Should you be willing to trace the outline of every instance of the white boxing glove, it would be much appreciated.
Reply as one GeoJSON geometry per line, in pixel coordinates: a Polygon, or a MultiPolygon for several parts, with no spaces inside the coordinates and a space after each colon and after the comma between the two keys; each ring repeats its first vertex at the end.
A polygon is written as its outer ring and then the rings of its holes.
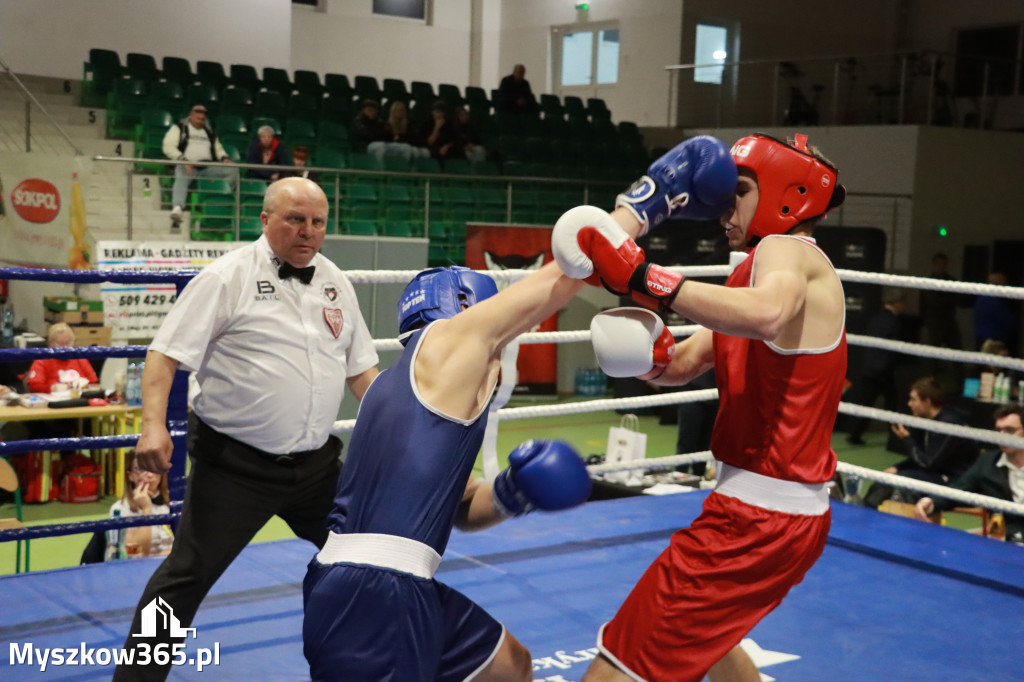
{"type": "Polygon", "coordinates": [[[600,313],[593,318],[590,326],[593,345],[598,363],[604,373],[612,377],[635,377],[646,380],[660,376],[671,361],[675,348],[674,338],[659,316],[651,311],[633,307],[619,307],[600,313]]]}

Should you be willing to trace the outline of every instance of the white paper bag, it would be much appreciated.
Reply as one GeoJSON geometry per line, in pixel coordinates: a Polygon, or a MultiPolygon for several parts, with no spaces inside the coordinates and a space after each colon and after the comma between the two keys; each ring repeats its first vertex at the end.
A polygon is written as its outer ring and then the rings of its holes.
{"type": "MultiPolygon", "coordinates": [[[[639,418],[631,413],[623,416],[619,426],[610,428],[606,450],[605,463],[625,463],[645,459],[647,435],[639,431],[639,418]]],[[[606,480],[628,485],[642,485],[643,468],[628,471],[616,472],[605,474],[606,480]]]]}

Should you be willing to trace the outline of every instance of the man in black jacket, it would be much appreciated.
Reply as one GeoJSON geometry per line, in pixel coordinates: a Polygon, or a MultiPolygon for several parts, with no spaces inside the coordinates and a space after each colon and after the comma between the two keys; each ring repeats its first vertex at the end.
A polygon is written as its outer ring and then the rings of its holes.
{"type": "MultiPolygon", "coordinates": [[[[1001,445],[998,450],[984,451],[966,472],[949,485],[952,488],[1024,504],[1024,449],[1001,445]]],[[[997,409],[994,416],[996,430],[1005,434],[1024,437],[1024,406],[1006,405],[997,409]]],[[[953,508],[960,503],[942,498],[922,497],[916,504],[916,516],[924,520],[932,513],[953,508]]],[[[1024,545],[1024,517],[1015,515],[1005,515],[1007,541],[1024,545]]]]}
{"type": "MultiPolygon", "coordinates": [[[[975,442],[958,437],[925,430],[918,431],[913,434],[902,424],[892,424],[891,428],[908,455],[907,459],[884,470],[884,472],[939,484],[946,484],[963,474],[977,458],[979,449],[975,442]]],[[[925,377],[915,382],[911,387],[908,405],[913,416],[963,426],[967,426],[965,415],[960,411],[946,404],[946,394],[934,377],[925,377]]],[[[864,505],[875,508],[894,495],[895,488],[886,484],[874,483],[864,498],[864,505]]],[[[919,498],[916,494],[901,490],[899,494],[902,501],[915,502],[919,498]]]]}

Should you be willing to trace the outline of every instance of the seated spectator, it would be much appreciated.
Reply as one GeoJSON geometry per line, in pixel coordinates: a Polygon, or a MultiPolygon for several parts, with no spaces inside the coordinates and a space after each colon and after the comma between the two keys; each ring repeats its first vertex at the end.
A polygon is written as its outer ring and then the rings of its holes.
{"type": "MultiPolygon", "coordinates": [[[[997,450],[985,450],[965,473],[948,486],[955,489],[1024,504],[1024,450],[1003,445],[997,450]]],[[[995,431],[1024,438],[1024,407],[1017,405],[1004,405],[994,413],[995,431]]],[[[926,521],[929,514],[954,508],[961,503],[942,498],[932,498],[926,496],[917,501],[915,513],[918,518],[926,521]]],[[[1024,516],[1005,515],[1006,529],[1006,540],[1024,546],[1024,516]]]]}
{"type": "Polygon", "coordinates": [[[514,68],[512,74],[505,76],[500,82],[497,95],[496,110],[505,112],[522,113],[532,113],[536,111],[537,105],[529,81],[525,79],[526,70],[524,65],[518,63],[514,68]]]}
{"type": "Polygon", "coordinates": [[[238,171],[232,168],[204,166],[201,162],[213,162],[232,163],[217,136],[206,120],[207,110],[203,104],[196,104],[192,108],[188,117],[176,123],[169,128],[163,140],[162,151],[168,159],[191,162],[174,166],[175,179],[172,190],[172,227],[177,228],[182,220],[182,211],[186,201],[190,182],[194,177],[221,178],[227,179],[232,185],[233,190],[237,185],[238,171]]]}
{"type": "Polygon", "coordinates": [[[422,137],[412,130],[408,115],[408,105],[403,101],[397,100],[391,103],[387,121],[384,125],[386,132],[386,140],[371,142],[367,148],[367,152],[377,157],[379,163],[383,163],[384,157],[389,156],[401,158],[408,162],[415,158],[425,158],[430,156],[430,150],[426,147],[422,137]]]}
{"type": "Polygon", "coordinates": [[[312,172],[305,168],[309,162],[309,148],[304,145],[297,145],[292,151],[292,165],[300,169],[293,172],[295,176],[306,178],[315,182],[319,182],[318,173],[312,172]]]}
{"type": "MultiPolygon", "coordinates": [[[[36,359],[32,364],[26,377],[26,381],[30,391],[36,393],[50,393],[53,385],[62,384],[70,388],[83,388],[88,385],[98,383],[98,378],[92,366],[88,360],[81,358],[64,359],[58,358],[36,359]]],[[[66,348],[75,346],[75,333],[66,323],[56,323],[49,328],[47,336],[48,347],[66,348]]]]}
{"type": "MultiPolygon", "coordinates": [[[[168,514],[170,510],[168,504],[169,497],[167,475],[156,474],[139,468],[135,462],[135,450],[129,450],[125,457],[125,481],[123,497],[112,504],[110,511],[110,517],[127,517],[168,514]]],[[[166,526],[139,526],[107,531],[106,560],[163,555],[170,553],[173,537],[166,526]]]]}
{"type": "Polygon", "coordinates": [[[386,142],[390,140],[390,135],[384,122],[379,119],[380,104],[376,101],[371,99],[363,100],[362,109],[352,122],[351,141],[352,151],[356,153],[367,153],[369,145],[376,142],[386,142]]]}
{"type": "Polygon", "coordinates": [[[471,120],[470,113],[465,107],[459,107],[456,112],[455,126],[457,135],[465,157],[473,163],[478,163],[486,160],[486,150],[481,144],[480,138],[471,120]]]}
{"type": "Polygon", "coordinates": [[[272,167],[277,166],[289,166],[293,164],[285,147],[276,136],[273,127],[266,125],[259,127],[256,138],[250,145],[245,162],[251,164],[261,164],[269,168],[247,168],[247,177],[265,180],[269,182],[275,181],[287,173],[272,167]]]}
{"type": "Polygon", "coordinates": [[[438,100],[433,104],[430,118],[425,121],[423,132],[423,136],[432,156],[441,159],[465,158],[465,154],[459,140],[456,128],[447,104],[443,100],[438,100]]]}
{"type": "MultiPolygon", "coordinates": [[[[909,456],[906,460],[885,469],[884,472],[944,485],[962,475],[977,459],[979,449],[975,442],[958,437],[924,430],[915,430],[913,434],[902,424],[892,424],[891,429],[909,456]]],[[[913,416],[963,426],[967,426],[966,417],[962,412],[946,404],[947,396],[934,377],[925,377],[915,382],[911,387],[908,405],[913,416]]],[[[864,505],[877,508],[884,500],[896,497],[905,502],[916,502],[920,495],[906,491],[897,491],[895,487],[875,482],[864,497],[864,505]]]]}

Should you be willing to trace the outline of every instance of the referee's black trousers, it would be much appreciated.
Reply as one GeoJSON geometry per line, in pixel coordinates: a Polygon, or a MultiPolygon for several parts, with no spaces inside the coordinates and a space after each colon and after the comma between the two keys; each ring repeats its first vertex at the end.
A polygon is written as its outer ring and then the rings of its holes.
{"type": "MultiPolygon", "coordinates": [[[[298,536],[322,548],[327,539],[326,518],[332,507],[340,466],[341,442],[333,436],[319,449],[297,454],[292,461],[274,457],[221,434],[192,416],[189,423],[189,453],[191,465],[180,521],[171,552],[153,574],[137,606],[125,649],[134,651],[133,665],[116,667],[114,681],[165,680],[172,664],[158,665],[151,658],[157,644],[174,659],[173,644],[184,641],[181,637],[174,638],[158,623],[157,637],[133,637],[142,630],[145,607],[159,597],[171,610],[182,628],[189,627],[207,592],[254,536],[275,515],[280,516],[298,536]],[[150,662],[139,666],[147,648],[150,662]]],[[[196,657],[192,637],[187,637],[184,650],[185,659],[196,657]]]]}

